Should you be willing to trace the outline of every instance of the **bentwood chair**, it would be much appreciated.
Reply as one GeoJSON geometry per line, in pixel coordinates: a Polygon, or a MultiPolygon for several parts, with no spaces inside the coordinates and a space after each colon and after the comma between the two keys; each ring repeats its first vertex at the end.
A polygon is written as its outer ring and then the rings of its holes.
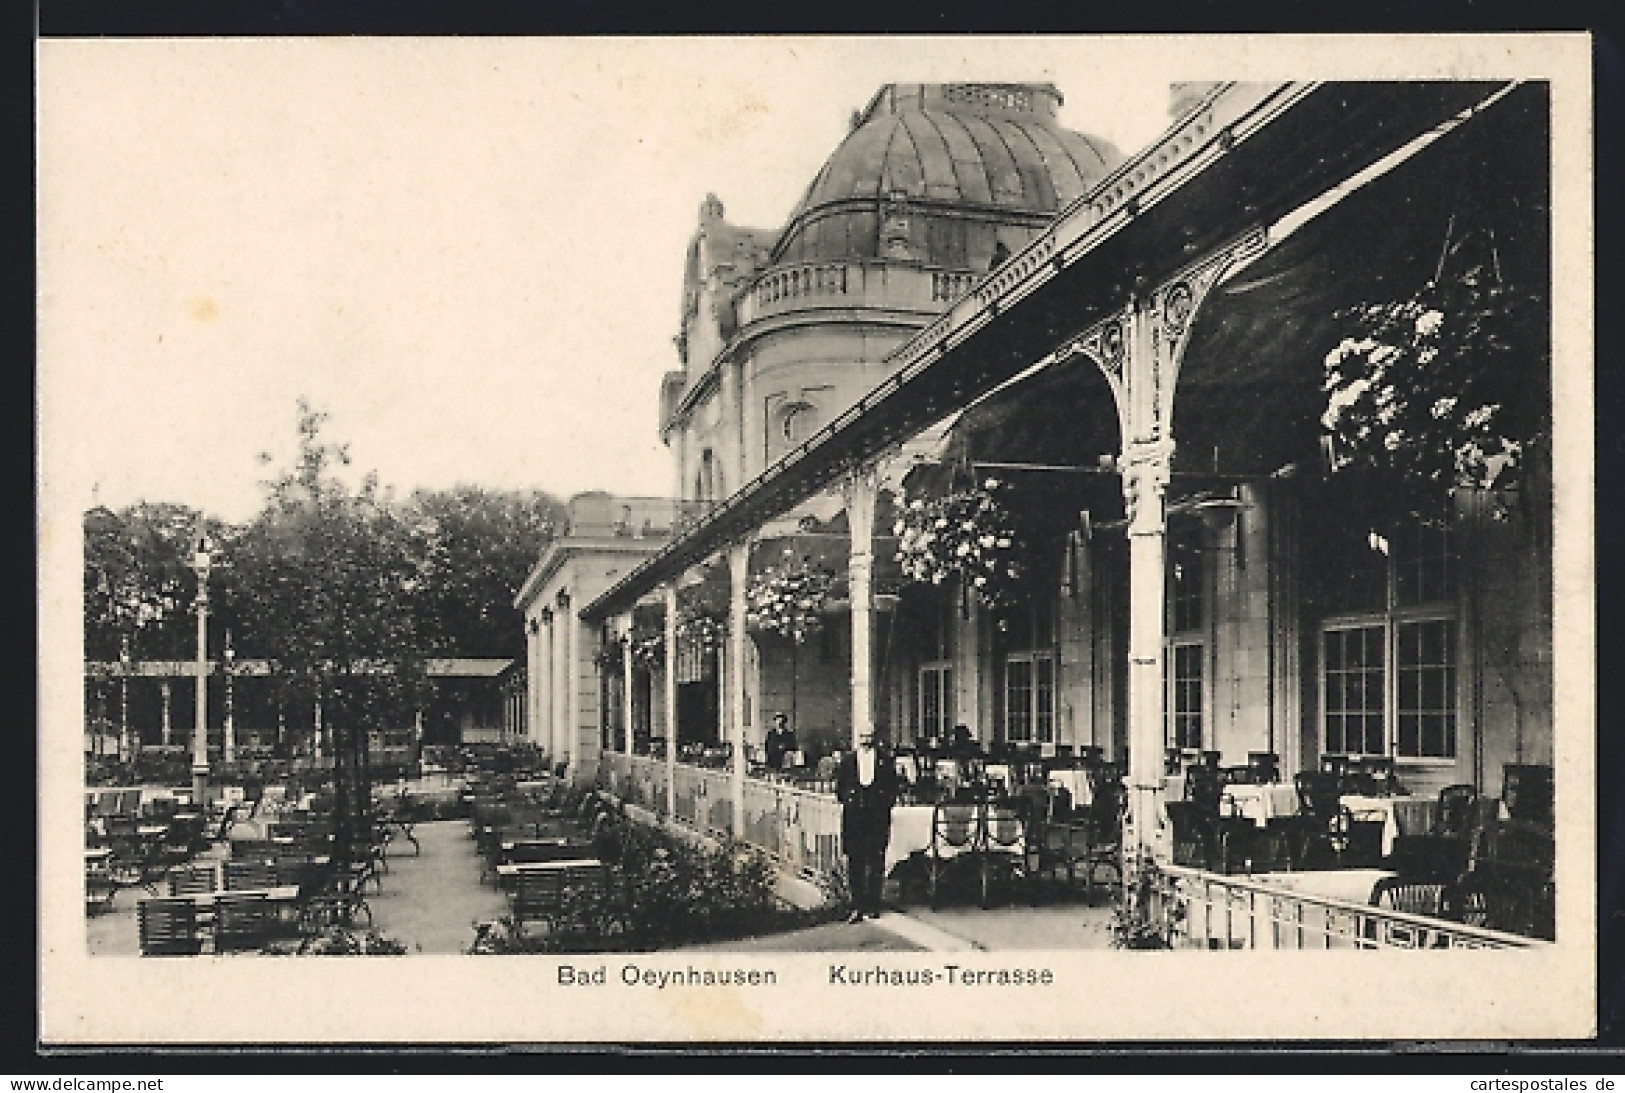
{"type": "Polygon", "coordinates": [[[1027,867],[1028,826],[1019,803],[1008,799],[985,801],[980,813],[982,828],[980,861],[981,901],[984,908],[991,907],[995,880],[1013,881],[1017,876],[1027,885],[1029,897],[1036,905],[1036,888],[1027,867]]]}
{"type": "Polygon", "coordinates": [[[951,862],[962,855],[975,853],[981,845],[980,803],[973,801],[943,801],[936,804],[933,809],[930,843],[928,849],[928,898],[933,909],[939,908],[943,881],[951,862]]]}
{"type": "MultiPolygon", "coordinates": [[[[1341,762],[1329,765],[1338,768],[1299,772],[1294,780],[1299,805],[1299,814],[1295,823],[1297,837],[1293,855],[1295,867],[1300,869],[1335,868],[1342,854],[1347,848],[1352,818],[1339,800],[1343,768],[1341,762]]],[[[1343,757],[1322,757],[1339,761],[1343,757]]]]}

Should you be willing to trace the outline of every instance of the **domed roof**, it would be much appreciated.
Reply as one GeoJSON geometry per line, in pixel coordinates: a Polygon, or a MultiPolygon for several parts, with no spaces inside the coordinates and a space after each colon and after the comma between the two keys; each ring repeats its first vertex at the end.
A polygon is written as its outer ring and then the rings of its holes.
{"type": "Polygon", "coordinates": [[[854,128],[818,173],[790,219],[775,250],[776,263],[875,256],[886,206],[902,204],[913,219],[937,220],[952,207],[953,218],[983,222],[984,228],[968,248],[935,238],[943,231],[927,227],[916,248],[919,259],[945,265],[963,265],[994,250],[992,226],[1000,223],[1033,226],[1062,209],[1123,159],[1109,143],[1064,129],[1055,121],[1062,95],[1049,84],[891,84],[880,89],[864,112],[854,117],[854,128]]]}

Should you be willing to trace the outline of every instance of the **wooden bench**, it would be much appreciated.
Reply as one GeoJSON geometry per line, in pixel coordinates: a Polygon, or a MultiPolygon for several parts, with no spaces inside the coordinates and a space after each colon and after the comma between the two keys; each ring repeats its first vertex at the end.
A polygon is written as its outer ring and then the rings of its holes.
{"type": "Polygon", "coordinates": [[[143,956],[196,955],[202,951],[203,939],[200,930],[200,910],[194,899],[187,897],[155,897],[140,901],[138,905],[138,927],[140,951],[143,956]]]}
{"type": "Polygon", "coordinates": [[[609,870],[603,863],[595,859],[531,863],[502,867],[512,872],[511,909],[516,922],[541,921],[555,928],[571,893],[578,892],[601,894],[608,890],[609,870]]]}

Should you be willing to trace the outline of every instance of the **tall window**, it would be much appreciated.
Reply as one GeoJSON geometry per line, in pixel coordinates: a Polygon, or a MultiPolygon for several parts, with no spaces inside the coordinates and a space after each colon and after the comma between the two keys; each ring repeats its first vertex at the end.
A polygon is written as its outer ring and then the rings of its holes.
{"type": "Polygon", "coordinates": [[[1055,743],[1055,695],[1056,675],[1054,602],[1039,595],[1029,609],[1012,613],[1007,634],[1009,652],[1004,656],[1004,738],[1011,743],[1055,743]]]}
{"type": "Polygon", "coordinates": [[[1052,652],[1033,651],[1009,654],[1006,659],[1005,714],[1006,739],[1013,743],[1054,743],[1055,658],[1052,652]]]}
{"type": "Polygon", "coordinates": [[[1328,612],[1322,624],[1323,745],[1327,753],[1448,759],[1456,756],[1456,627],[1454,542],[1450,530],[1415,523],[1390,539],[1353,543],[1325,562],[1332,575],[1325,592],[1328,612]]]}
{"type": "Polygon", "coordinates": [[[1203,748],[1204,739],[1206,639],[1206,561],[1200,524],[1181,524],[1170,527],[1167,540],[1168,604],[1168,641],[1165,649],[1164,674],[1166,693],[1166,738],[1169,747],[1194,750],[1203,748]]]}
{"type": "Polygon", "coordinates": [[[948,661],[922,664],[919,675],[919,738],[924,739],[937,738],[945,740],[949,738],[954,722],[954,700],[952,667],[948,661]]]}

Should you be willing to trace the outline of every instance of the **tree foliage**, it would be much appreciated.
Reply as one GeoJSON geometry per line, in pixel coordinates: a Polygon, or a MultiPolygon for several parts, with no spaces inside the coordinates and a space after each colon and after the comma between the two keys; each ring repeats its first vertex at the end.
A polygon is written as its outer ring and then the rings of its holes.
{"type": "Polygon", "coordinates": [[[401,513],[412,531],[422,562],[422,583],[414,599],[421,637],[427,649],[464,656],[520,656],[523,652],[522,616],[512,604],[521,584],[564,518],[564,506],[544,492],[496,492],[472,486],[460,486],[444,491],[415,491],[401,513]]]}
{"type": "Polygon", "coordinates": [[[299,447],[293,463],[265,482],[266,504],[247,524],[231,526],[179,504],[142,502],[116,511],[97,506],[83,516],[85,655],[90,660],[117,660],[127,639],[135,658],[180,659],[195,656],[193,550],[200,528],[210,541],[217,566],[210,575],[211,649],[228,627],[240,657],[273,660],[283,683],[310,692],[328,665],[341,675],[365,661],[401,661],[408,644],[414,656],[520,656],[523,651],[522,617],[512,605],[518,588],[564,519],[564,504],[542,491],[494,491],[472,486],[417,491],[404,501],[394,500],[371,475],[353,479],[347,450],[324,437],[325,416],[301,401],[298,415],[299,447]]]}
{"type": "Polygon", "coordinates": [[[85,655],[98,660],[116,660],[128,641],[132,656],[148,658],[180,658],[192,655],[194,639],[190,612],[197,581],[191,569],[193,546],[199,531],[219,537],[223,525],[182,504],[140,502],[115,512],[99,505],[83,515],[85,655]]]}

